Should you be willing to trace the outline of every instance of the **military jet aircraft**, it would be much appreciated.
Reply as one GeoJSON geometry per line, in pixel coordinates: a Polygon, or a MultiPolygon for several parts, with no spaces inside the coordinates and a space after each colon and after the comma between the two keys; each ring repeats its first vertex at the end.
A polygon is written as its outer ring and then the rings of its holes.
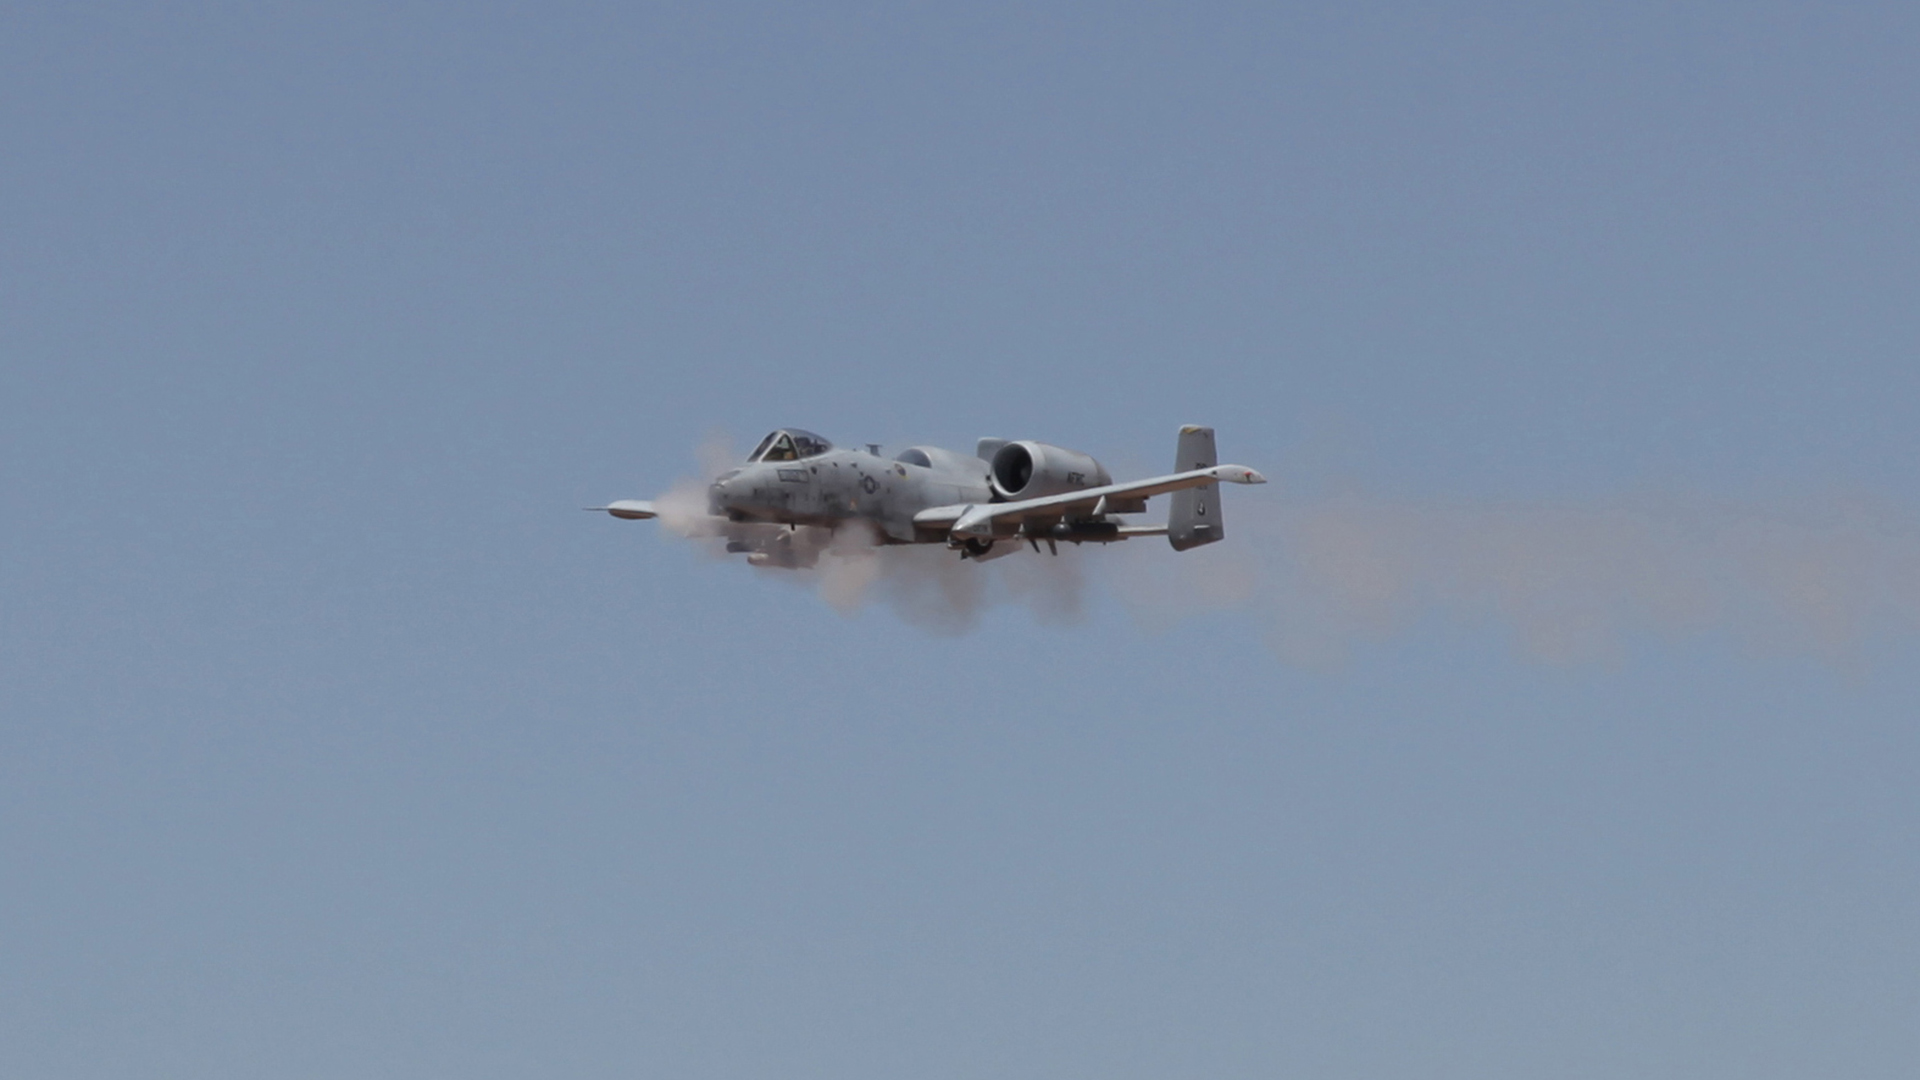
{"type": "MultiPolygon", "coordinates": [[[[856,545],[943,544],[966,559],[985,560],[1044,543],[1056,555],[1058,543],[1106,543],[1164,534],[1177,551],[1224,539],[1218,483],[1261,484],[1266,479],[1250,467],[1218,464],[1212,428],[1186,425],[1179,430],[1174,473],[1116,484],[1092,456],[1040,442],[981,438],[973,456],[932,446],[911,446],[888,461],[874,444],[863,450],[837,449],[822,437],[793,427],[770,432],[741,466],[722,473],[708,486],[705,513],[669,515],[686,534],[726,538],[729,552],[746,554],[753,565],[796,568],[813,566],[822,551],[853,538],[856,545]],[[1150,496],[1172,494],[1166,525],[1130,524],[1120,515],[1144,513],[1150,496]]],[[[661,501],[623,500],[591,509],[632,521],[660,517],[661,501]]]]}

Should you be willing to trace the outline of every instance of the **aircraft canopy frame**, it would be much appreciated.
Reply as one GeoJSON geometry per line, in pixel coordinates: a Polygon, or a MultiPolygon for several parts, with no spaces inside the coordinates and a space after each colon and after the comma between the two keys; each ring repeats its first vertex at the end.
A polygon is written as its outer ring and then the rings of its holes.
{"type": "Polygon", "coordinates": [[[748,463],[768,461],[795,461],[822,455],[833,449],[832,444],[824,438],[811,432],[795,428],[784,428],[771,431],[747,458],[748,463]]]}

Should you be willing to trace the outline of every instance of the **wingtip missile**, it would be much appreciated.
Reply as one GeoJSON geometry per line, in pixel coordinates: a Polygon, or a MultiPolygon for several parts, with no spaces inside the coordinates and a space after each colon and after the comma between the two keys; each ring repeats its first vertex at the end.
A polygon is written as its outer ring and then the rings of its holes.
{"type": "Polygon", "coordinates": [[[1261,473],[1248,467],[1237,465],[1222,465],[1214,467],[1208,471],[1220,481],[1244,484],[1263,484],[1268,481],[1261,473]]]}
{"type": "Polygon", "coordinates": [[[604,512],[618,518],[629,520],[643,520],[658,517],[657,512],[651,502],[640,500],[618,500],[604,506],[582,508],[589,511],[604,512]]]}

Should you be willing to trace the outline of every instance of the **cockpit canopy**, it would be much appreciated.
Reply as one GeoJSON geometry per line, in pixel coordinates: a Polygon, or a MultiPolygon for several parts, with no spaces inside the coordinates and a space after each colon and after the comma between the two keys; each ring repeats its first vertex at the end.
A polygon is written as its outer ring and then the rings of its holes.
{"type": "Polygon", "coordinates": [[[779,429],[768,434],[748,458],[748,462],[779,461],[791,461],[820,455],[832,449],[831,443],[816,434],[800,429],[779,429]]]}

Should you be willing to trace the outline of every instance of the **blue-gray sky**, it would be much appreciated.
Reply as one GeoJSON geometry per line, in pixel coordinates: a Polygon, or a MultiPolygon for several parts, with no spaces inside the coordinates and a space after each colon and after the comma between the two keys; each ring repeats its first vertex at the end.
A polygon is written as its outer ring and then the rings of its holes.
{"type": "Polygon", "coordinates": [[[1920,377],[1920,16],[1908,5],[893,5],[333,4],[11,4],[0,15],[0,1068],[11,1076],[1344,1077],[1910,1077],[1920,1065],[1920,732],[1916,732],[1920,377]],[[965,627],[881,600],[856,607],[577,506],[651,494],[694,472],[702,440],[797,423],[849,444],[1037,437],[1157,469],[1185,422],[1216,425],[1224,453],[1286,482],[1228,492],[1231,539],[1198,563],[1160,548],[1089,559],[1081,607],[993,604],[965,627]],[[1181,594],[1246,572],[1267,583],[1189,605],[1181,594]],[[1541,623],[1592,632],[1570,649],[1539,645],[1541,623]]]}

